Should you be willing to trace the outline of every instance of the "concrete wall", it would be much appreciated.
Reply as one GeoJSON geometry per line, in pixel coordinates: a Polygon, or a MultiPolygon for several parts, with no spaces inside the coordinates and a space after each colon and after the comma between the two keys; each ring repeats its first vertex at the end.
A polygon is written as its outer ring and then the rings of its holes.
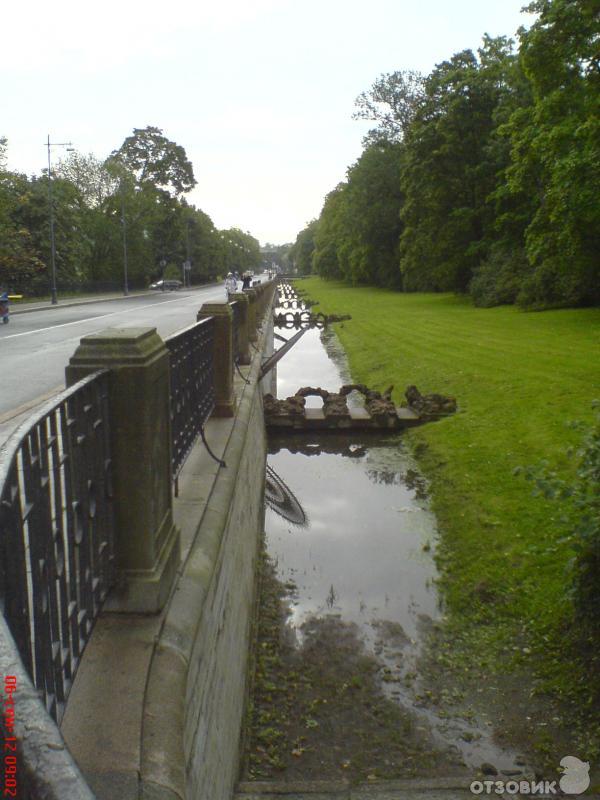
{"type": "Polygon", "coordinates": [[[186,782],[188,798],[230,798],[239,766],[239,737],[245,700],[250,631],[255,598],[256,563],[264,520],[263,495],[266,451],[261,402],[254,402],[246,434],[238,476],[231,500],[229,513],[213,580],[206,598],[188,672],[184,743],[187,768],[186,782]]]}
{"type": "Polygon", "coordinates": [[[260,334],[250,368],[248,385],[236,380],[237,409],[235,422],[224,455],[227,467],[220,470],[167,612],[150,668],[143,719],[141,766],[142,797],[148,800],[157,798],[206,800],[231,800],[240,765],[240,739],[247,694],[251,634],[256,596],[256,566],[264,523],[264,491],[266,444],[261,389],[258,380],[262,353],[266,347],[271,327],[268,323],[260,334]]]}

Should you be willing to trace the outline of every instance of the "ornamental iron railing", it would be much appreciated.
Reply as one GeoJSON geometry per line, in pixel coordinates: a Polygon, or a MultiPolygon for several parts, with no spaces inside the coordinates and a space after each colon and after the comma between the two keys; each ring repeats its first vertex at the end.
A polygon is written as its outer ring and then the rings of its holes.
{"type": "Polygon", "coordinates": [[[170,354],[170,398],[172,461],[172,473],[175,481],[198,436],[203,436],[203,428],[215,406],[214,371],[213,367],[214,349],[214,318],[209,317],[164,340],[170,354]]]}
{"type": "Polygon", "coordinates": [[[0,453],[0,604],[24,665],[54,721],[60,722],[77,667],[103,602],[114,580],[114,524],[108,403],[109,373],[103,370],[85,378],[53,399],[10,438],[0,453]]]}

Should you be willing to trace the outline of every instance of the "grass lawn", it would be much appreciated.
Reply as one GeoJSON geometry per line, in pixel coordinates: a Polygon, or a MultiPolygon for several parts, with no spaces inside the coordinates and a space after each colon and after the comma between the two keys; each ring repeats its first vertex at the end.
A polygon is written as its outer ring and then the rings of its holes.
{"type": "MultiPolygon", "coordinates": [[[[534,675],[537,687],[576,704],[581,713],[592,700],[599,667],[592,657],[578,660],[582,645],[574,634],[573,612],[568,592],[567,565],[573,554],[561,540],[565,532],[559,505],[532,496],[531,485],[512,473],[516,466],[535,464],[545,458],[563,477],[575,468],[565,451],[582,436],[566,426],[570,420],[593,420],[592,401],[600,398],[600,309],[582,309],[527,313],[508,307],[478,310],[466,299],[451,295],[405,294],[370,288],[351,288],[344,284],[311,278],[295,283],[304,295],[319,302],[318,311],[352,315],[352,320],[334,326],[348,355],[353,379],[380,391],[394,384],[394,399],[399,403],[407,386],[414,383],[422,393],[434,392],[455,396],[460,410],[454,417],[413,430],[408,437],[430,483],[441,534],[438,555],[442,576],[441,581],[456,653],[491,670],[512,669],[517,661],[534,675]]],[[[600,740],[600,733],[588,729],[591,758],[600,740]]]]}

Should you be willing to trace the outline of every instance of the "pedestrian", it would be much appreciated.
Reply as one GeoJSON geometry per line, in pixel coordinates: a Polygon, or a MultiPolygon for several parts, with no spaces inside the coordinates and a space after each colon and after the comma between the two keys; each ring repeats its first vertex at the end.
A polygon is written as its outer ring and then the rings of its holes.
{"type": "Polygon", "coordinates": [[[4,324],[9,323],[9,297],[7,291],[3,291],[0,295],[0,318],[4,324]]]}
{"type": "Polygon", "coordinates": [[[243,290],[251,288],[251,277],[249,273],[245,272],[243,275],[242,288],[243,290]]]}
{"type": "Polygon", "coordinates": [[[225,287],[227,295],[228,301],[232,295],[237,292],[237,281],[233,273],[229,272],[227,275],[225,282],[225,287]]]}

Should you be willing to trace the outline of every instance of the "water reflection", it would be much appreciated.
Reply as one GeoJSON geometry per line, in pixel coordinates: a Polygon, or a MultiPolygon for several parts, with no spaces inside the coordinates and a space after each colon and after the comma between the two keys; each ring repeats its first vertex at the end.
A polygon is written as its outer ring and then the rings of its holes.
{"type": "Polygon", "coordinates": [[[267,465],[266,471],[265,494],[265,501],[270,509],[287,521],[299,526],[306,526],[308,520],[305,512],[300,503],[293,493],[271,466],[267,465]]]}
{"type": "MultiPolygon", "coordinates": [[[[291,623],[298,628],[312,615],[334,610],[349,622],[355,622],[368,640],[373,640],[373,621],[384,618],[396,620],[412,638],[417,636],[418,615],[437,615],[437,599],[433,586],[435,568],[429,551],[435,530],[434,518],[418,499],[415,492],[401,481],[401,469],[391,475],[385,467],[386,479],[374,482],[374,477],[381,477],[383,467],[393,453],[399,464],[408,457],[398,441],[392,446],[360,446],[341,454],[320,449],[319,458],[283,448],[269,455],[269,464],[284,481],[293,485],[309,519],[302,537],[297,537],[283,518],[270,512],[267,516],[267,547],[278,566],[279,577],[284,583],[295,582],[297,589],[291,623]]],[[[331,441],[328,450],[334,449],[331,441]]]]}

